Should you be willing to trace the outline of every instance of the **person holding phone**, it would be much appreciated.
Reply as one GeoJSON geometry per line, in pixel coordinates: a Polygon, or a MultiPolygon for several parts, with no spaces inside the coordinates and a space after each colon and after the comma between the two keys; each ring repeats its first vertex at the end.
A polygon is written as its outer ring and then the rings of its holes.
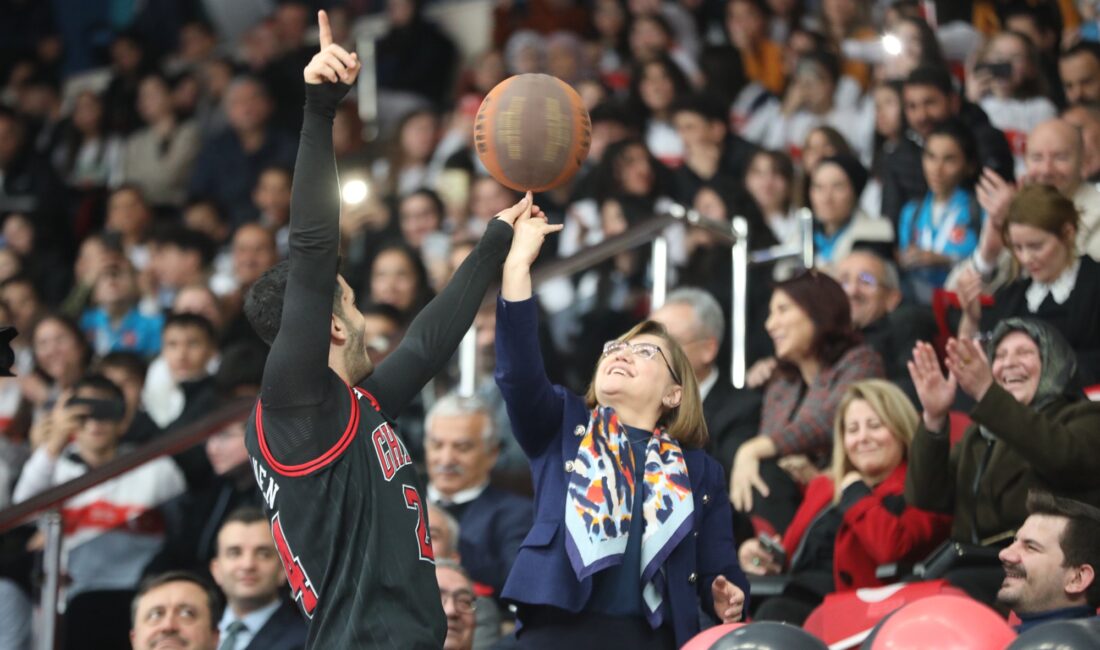
{"type": "Polygon", "coordinates": [[[882,585],[875,573],[879,565],[925,557],[949,534],[951,516],[921,511],[907,505],[903,496],[909,445],[918,426],[918,414],[904,393],[888,381],[872,379],[853,384],[842,397],[834,424],[832,462],[830,468],[809,482],[802,504],[781,540],[765,534],[743,542],[739,550],[740,563],[748,573],[758,575],[791,574],[791,580],[782,595],[765,601],[755,613],[755,620],[777,620],[799,625],[828,593],[882,585]]]}
{"type": "Polygon", "coordinates": [[[990,40],[967,75],[966,86],[967,99],[978,104],[987,114],[993,126],[1003,131],[1013,149],[1017,176],[1025,173],[1024,154],[1027,135],[1042,122],[1057,116],[1057,108],[1047,97],[1051,81],[1046,78],[1040,65],[1038,49],[1027,36],[1013,31],[1003,31],[990,40]]]}
{"type": "MultiPolygon", "coordinates": [[[[61,510],[65,531],[62,549],[68,579],[65,624],[70,647],[125,647],[129,618],[128,604],[147,564],[160,549],[165,539],[164,521],[157,507],[186,491],[183,474],[170,457],[161,457],[88,489],[64,503],[61,510]]],[[[124,451],[119,442],[124,431],[125,400],[121,389],[101,375],[88,375],[75,382],[72,389],[63,391],[48,415],[35,425],[30,438],[38,443],[14,488],[13,503],[19,503],[53,487],[72,480],[111,461],[124,451]]]]}

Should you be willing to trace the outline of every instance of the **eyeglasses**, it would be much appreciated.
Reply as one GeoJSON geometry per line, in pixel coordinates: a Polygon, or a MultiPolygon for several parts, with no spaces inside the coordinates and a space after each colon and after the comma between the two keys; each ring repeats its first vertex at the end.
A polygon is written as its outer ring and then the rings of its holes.
{"type": "Polygon", "coordinates": [[[473,613],[476,609],[476,600],[474,594],[467,590],[461,590],[453,592],[440,590],[442,604],[445,606],[449,599],[453,602],[456,610],[460,613],[473,613]]]}
{"type": "Polygon", "coordinates": [[[839,283],[844,290],[849,290],[857,286],[871,290],[877,289],[880,285],[879,280],[869,272],[860,272],[854,277],[843,275],[838,278],[839,283]]]}
{"type": "Polygon", "coordinates": [[[618,340],[605,342],[603,349],[602,357],[606,357],[623,351],[628,350],[635,356],[643,359],[650,360],[655,359],[659,354],[676,384],[682,385],[680,378],[669,362],[663,350],[656,344],[643,342],[637,343],[630,343],[626,341],[618,340]]]}

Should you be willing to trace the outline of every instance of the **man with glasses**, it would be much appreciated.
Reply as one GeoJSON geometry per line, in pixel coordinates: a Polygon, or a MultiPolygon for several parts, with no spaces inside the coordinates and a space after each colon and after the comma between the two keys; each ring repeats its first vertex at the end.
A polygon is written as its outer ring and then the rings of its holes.
{"type": "Polygon", "coordinates": [[[474,644],[476,597],[473,591],[473,585],[459,564],[451,560],[436,558],[436,575],[443,607],[447,620],[447,634],[443,646],[443,650],[472,650],[474,644]]]}
{"type": "Polygon", "coordinates": [[[883,359],[887,378],[905,391],[912,398],[916,397],[906,364],[917,341],[932,341],[937,334],[935,322],[929,309],[921,306],[903,304],[897,267],[870,249],[857,249],[836,264],[835,277],[849,298],[853,323],[862,333],[865,340],[883,359]]]}

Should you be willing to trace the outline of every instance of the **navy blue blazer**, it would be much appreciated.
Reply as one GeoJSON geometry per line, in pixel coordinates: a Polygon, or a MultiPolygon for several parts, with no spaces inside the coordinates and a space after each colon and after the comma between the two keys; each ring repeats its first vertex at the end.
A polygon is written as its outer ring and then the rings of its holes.
{"type": "Polygon", "coordinates": [[[284,598],[282,604],[271,616],[262,628],[255,635],[245,650],[303,650],[305,646],[307,633],[307,625],[298,608],[294,603],[284,598]]]}
{"type": "MultiPolygon", "coordinates": [[[[582,611],[592,593],[592,579],[578,580],[565,549],[566,528],[563,521],[570,468],[575,458],[590,415],[583,399],[560,386],[552,385],[546,375],[538,343],[538,317],[535,299],[510,303],[498,298],[496,333],[496,381],[504,397],[516,439],[530,460],[535,492],[535,522],[521,546],[503,592],[503,598],[521,604],[548,605],[574,612],[582,611]]],[[[693,533],[674,549],[664,567],[667,577],[665,598],[678,647],[700,631],[699,608],[716,619],[710,585],[721,574],[744,590],[748,610],[749,583],[740,569],[732,529],[732,509],[727,496],[727,486],[722,467],[702,450],[684,450],[694,501],[693,533]]],[[[519,610],[521,623],[524,609],[519,610]]]]}
{"type": "Polygon", "coordinates": [[[532,503],[529,499],[489,486],[477,498],[465,505],[459,523],[460,536],[458,544],[463,566],[474,581],[493,588],[493,596],[499,596],[523,539],[531,527],[533,515],[532,503]]]}

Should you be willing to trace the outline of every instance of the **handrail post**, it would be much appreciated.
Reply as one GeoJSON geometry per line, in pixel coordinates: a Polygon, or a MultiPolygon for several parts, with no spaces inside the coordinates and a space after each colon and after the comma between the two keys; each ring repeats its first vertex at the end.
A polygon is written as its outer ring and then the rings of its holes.
{"type": "Polygon", "coordinates": [[[472,325],[461,341],[459,349],[459,361],[460,377],[458,393],[464,397],[472,397],[476,390],[477,358],[477,325],[472,325]]]}
{"type": "Polygon", "coordinates": [[[804,207],[798,211],[801,230],[802,260],[804,268],[809,269],[814,267],[815,261],[813,222],[813,213],[808,207],[804,207]]]}
{"type": "Polygon", "coordinates": [[[734,216],[731,225],[731,230],[736,239],[731,249],[732,261],[732,310],[730,326],[731,344],[731,381],[734,387],[739,389],[745,387],[746,363],[747,292],[747,285],[749,238],[748,220],[742,216],[734,216]]]}
{"type": "Polygon", "coordinates": [[[652,245],[652,264],[653,272],[650,311],[655,310],[663,306],[668,288],[668,267],[669,261],[668,242],[665,235],[661,234],[654,239],[652,245]]]}
{"type": "Polygon", "coordinates": [[[362,63],[356,87],[359,116],[362,123],[362,135],[366,141],[372,141],[376,139],[379,133],[378,118],[378,94],[376,70],[375,34],[368,38],[358,38],[356,42],[356,48],[359,59],[362,63]]]}
{"type": "Polygon", "coordinates": [[[39,650],[54,650],[57,645],[57,629],[59,605],[59,594],[61,579],[62,518],[59,511],[55,509],[44,515],[45,534],[46,538],[43,558],[44,580],[41,596],[41,615],[42,627],[38,645],[39,650]]]}

